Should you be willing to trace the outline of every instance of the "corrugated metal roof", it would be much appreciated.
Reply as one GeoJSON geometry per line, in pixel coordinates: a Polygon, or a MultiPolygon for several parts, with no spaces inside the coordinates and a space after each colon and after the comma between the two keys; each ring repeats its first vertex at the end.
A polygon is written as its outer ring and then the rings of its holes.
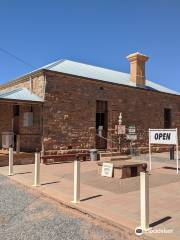
{"type": "MultiPolygon", "coordinates": [[[[131,81],[130,78],[130,74],[117,71],[105,68],[90,65],[73,61],[67,60],[60,60],[53,63],[47,65],[41,68],[42,69],[46,69],[59,72],[71,74],[73,75],[85,77],[108,82],[126,85],[127,86],[136,87],[136,84],[131,81]]],[[[180,95],[180,93],[177,92],[161,85],[150,81],[146,79],[146,84],[145,88],[167,93],[176,94],[176,95],[180,95]]]]}
{"type": "Polygon", "coordinates": [[[32,93],[26,88],[17,88],[17,89],[2,91],[0,91],[0,98],[6,99],[9,100],[13,100],[28,101],[39,102],[43,102],[43,100],[38,96],[33,93],[32,93]]]}
{"type": "MultiPolygon", "coordinates": [[[[106,68],[99,67],[87,64],[77,62],[65,59],[62,59],[44,66],[26,74],[31,74],[43,69],[47,70],[60,72],[83,77],[111,83],[121,84],[126,86],[137,87],[135,83],[133,83],[130,79],[130,74],[121,72],[106,68]]],[[[146,80],[146,85],[144,88],[172,94],[180,95],[180,93],[170,89],[161,85],[148,80],[146,80]]]]}

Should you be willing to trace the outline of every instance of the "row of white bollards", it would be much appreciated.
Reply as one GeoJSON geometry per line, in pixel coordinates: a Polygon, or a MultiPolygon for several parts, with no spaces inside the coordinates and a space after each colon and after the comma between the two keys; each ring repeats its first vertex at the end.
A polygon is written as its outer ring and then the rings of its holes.
{"type": "MultiPolygon", "coordinates": [[[[79,203],[80,201],[80,159],[78,155],[77,155],[75,160],[74,163],[74,197],[72,202],[75,203],[79,203]]],[[[35,153],[34,178],[34,182],[33,186],[36,187],[40,186],[40,153],[38,152],[35,153]]],[[[13,174],[13,149],[11,146],[9,149],[9,174],[7,175],[12,176],[13,174]]]]}
{"type": "MultiPolygon", "coordinates": [[[[34,182],[33,186],[38,187],[36,186],[40,186],[40,153],[36,152],[38,153],[35,153],[35,162],[34,177],[34,182]]],[[[13,171],[13,149],[11,146],[9,149],[9,171],[8,175],[11,176],[14,174],[13,171]]]]}
{"type": "MultiPolygon", "coordinates": [[[[147,168],[147,164],[143,164],[142,166],[143,170],[144,171],[140,173],[140,200],[141,220],[141,226],[140,226],[143,231],[147,231],[149,228],[149,174],[146,170],[147,168]]],[[[76,204],[80,202],[80,159],[78,155],[77,156],[74,162],[74,188],[73,201],[71,202],[76,203],[76,204]]],[[[34,182],[33,186],[37,187],[40,186],[40,153],[36,152],[35,155],[35,159],[34,178],[34,182]]],[[[13,174],[13,148],[9,147],[9,174],[7,175],[12,176],[13,174]]]]}

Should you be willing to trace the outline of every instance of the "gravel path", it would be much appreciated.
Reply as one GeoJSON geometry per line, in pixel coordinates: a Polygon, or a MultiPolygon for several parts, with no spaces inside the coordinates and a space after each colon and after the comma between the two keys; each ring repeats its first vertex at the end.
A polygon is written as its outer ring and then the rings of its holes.
{"type": "Polygon", "coordinates": [[[66,208],[57,203],[46,198],[39,194],[13,182],[6,177],[0,175],[0,239],[5,240],[76,240],[86,240],[90,239],[99,240],[114,240],[136,239],[131,236],[133,235],[127,234],[123,229],[121,233],[111,228],[105,230],[103,225],[96,222],[96,221],[83,216],[79,213],[76,213],[72,210],[66,208]]]}

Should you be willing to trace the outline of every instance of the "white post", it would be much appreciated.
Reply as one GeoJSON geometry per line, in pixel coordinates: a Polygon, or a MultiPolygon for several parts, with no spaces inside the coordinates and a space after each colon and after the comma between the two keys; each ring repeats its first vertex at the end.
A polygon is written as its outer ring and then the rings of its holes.
{"type": "Polygon", "coordinates": [[[35,164],[34,179],[34,185],[32,185],[36,187],[40,186],[40,153],[37,153],[36,151],[35,156],[35,164]]]}
{"type": "Polygon", "coordinates": [[[71,202],[75,203],[79,203],[80,201],[80,160],[78,155],[76,159],[74,162],[74,200],[71,202]]]}
{"type": "Polygon", "coordinates": [[[177,139],[176,150],[176,159],[177,163],[176,161],[177,167],[177,175],[179,172],[179,160],[178,147],[178,129],[176,129],[177,134],[175,135],[177,135],[177,139]]]}
{"type": "Polygon", "coordinates": [[[149,228],[149,176],[148,172],[145,171],[140,173],[140,200],[141,218],[141,228],[145,231],[147,231],[149,228]]]}
{"type": "Polygon", "coordinates": [[[17,135],[16,144],[16,153],[20,153],[20,135],[17,135]]]}
{"type": "Polygon", "coordinates": [[[13,148],[11,147],[9,147],[9,174],[7,175],[12,176],[13,174],[13,148]]]}
{"type": "Polygon", "coordinates": [[[149,131],[149,169],[151,172],[152,168],[152,156],[150,155],[152,155],[151,151],[151,147],[150,136],[150,128],[149,131]]]}

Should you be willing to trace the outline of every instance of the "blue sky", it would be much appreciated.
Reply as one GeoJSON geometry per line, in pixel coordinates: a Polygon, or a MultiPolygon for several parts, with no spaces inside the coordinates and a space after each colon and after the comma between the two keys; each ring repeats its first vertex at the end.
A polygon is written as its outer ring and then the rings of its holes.
{"type": "Polygon", "coordinates": [[[126,58],[128,54],[139,51],[149,56],[150,58],[146,66],[146,78],[180,92],[180,32],[179,28],[180,20],[180,1],[178,0],[104,0],[0,0],[0,47],[8,51],[34,66],[35,68],[26,65],[0,51],[0,83],[13,79],[20,75],[59,59],[69,59],[100,66],[110,68],[124,72],[129,72],[129,64],[126,58]]]}

